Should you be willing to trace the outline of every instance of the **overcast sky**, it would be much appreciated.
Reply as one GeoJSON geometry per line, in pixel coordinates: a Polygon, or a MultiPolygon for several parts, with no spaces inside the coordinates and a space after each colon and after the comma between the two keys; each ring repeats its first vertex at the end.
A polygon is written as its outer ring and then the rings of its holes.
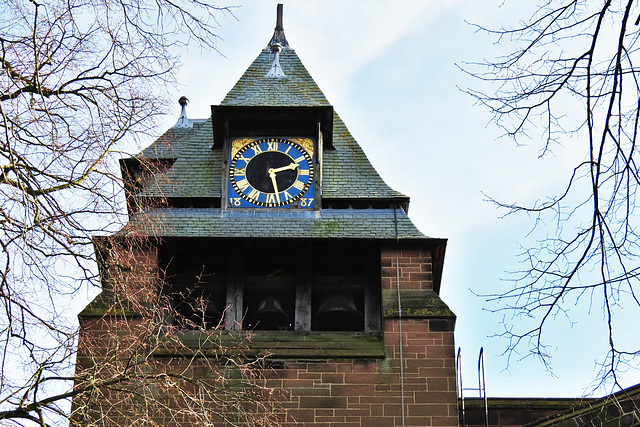
{"type": "MultiPolygon", "coordinates": [[[[178,97],[185,94],[190,100],[188,115],[192,118],[208,118],[211,104],[218,104],[272,36],[277,2],[284,3],[284,26],[287,39],[387,184],[411,197],[409,216],[425,235],[448,238],[441,296],[457,315],[456,346],[463,347],[465,385],[475,385],[477,356],[481,346],[485,349],[487,372],[487,391],[490,396],[546,397],[583,395],[595,375],[595,357],[603,357],[602,348],[593,338],[603,323],[599,309],[572,313],[573,327],[566,319],[557,319],[549,342],[556,351],[552,360],[555,377],[533,360],[513,360],[506,371],[507,358],[500,356],[506,343],[490,336],[500,331],[501,315],[483,310],[485,298],[473,295],[508,289],[509,271],[519,270],[520,244],[533,224],[524,218],[499,219],[502,213],[484,200],[483,192],[504,202],[535,200],[558,189],[570,173],[567,167],[577,154],[567,148],[541,161],[535,142],[518,148],[508,139],[499,139],[500,131],[488,123],[489,114],[458,89],[475,83],[454,64],[493,57],[505,46],[497,46],[464,21],[493,25],[508,22],[519,12],[499,7],[503,0],[393,0],[324,0],[302,1],[244,0],[231,16],[221,16],[219,52],[185,51],[180,80],[183,86],[175,94],[175,116],[167,118],[165,129],[174,123],[179,113],[178,97]]],[[[635,371],[625,376],[627,386],[640,382],[640,375],[635,371]]]]}

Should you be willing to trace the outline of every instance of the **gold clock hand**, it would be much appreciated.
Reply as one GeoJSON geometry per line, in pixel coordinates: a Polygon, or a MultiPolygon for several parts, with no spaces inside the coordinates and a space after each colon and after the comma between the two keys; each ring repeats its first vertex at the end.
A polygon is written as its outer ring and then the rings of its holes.
{"type": "Polygon", "coordinates": [[[278,168],[268,170],[271,177],[271,172],[272,170],[274,174],[282,171],[289,170],[293,170],[298,168],[298,164],[294,162],[290,164],[290,165],[278,168]]]}
{"type": "Polygon", "coordinates": [[[272,168],[268,170],[268,173],[271,179],[275,193],[275,196],[278,203],[280,203],[278,185],[277,187],[276,176],[276,170],[272,168]]]}

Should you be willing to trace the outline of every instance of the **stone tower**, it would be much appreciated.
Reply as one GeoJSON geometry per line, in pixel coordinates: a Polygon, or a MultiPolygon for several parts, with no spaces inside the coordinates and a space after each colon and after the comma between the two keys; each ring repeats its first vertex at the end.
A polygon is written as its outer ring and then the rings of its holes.
{"type": "MultiPolygon", "coordinates": [[[[129,224],[115,235],[95,240],[100,255],[103,293],[80,314],[81,338],[78,360],[79,372],[101,365],[96,347],[111,348],[129,336],[126,328],[112,336],[104,336],[124,323],[142,329],[144,316],[127,304],[127,298],[138,298],[139,307],[161,307],[153,301],[169,301],[157,316],[174,330],[181,330],[181,352],[194,348],[197,360],[220,356],[206,344],[210,338],[250,336],[244,354],[267,356],[260,367],[265,384],[278,392],[278,407],[285,412],[282,424],[296,426],[458,426],[453,332],[456,318],[439,296],[446,240],[424,236],[407,217],[409,198],[385,184],[287,41],[282,24],[282,9],[279,5],[275,34],[219,105],[213,105],[210,119],[190,120],[184,112],[187,100],[182,98],[183,112],[178,123],[137,156],[121,161],[130,215],[129,224]],[[121,249],[116,263],[109,248],[116,246],[121,249]],[[135,237],[143,242],[132,246],[127,239],[135,237]]],[[[85,411],[85,420],[104,418],[104,412],[115,411],[125,419],[128,411],[145,401],[115,391],[105,394],[102,407],[85,411]]],[[[180,351],[172,353],[165,348],[155,350],[144,362],[151,367],[172,364],[182,370],[180,351]]],[[[190,425],[187,413],[181,419],[159,410],[153,421],[161,425],[190,425]]]]}

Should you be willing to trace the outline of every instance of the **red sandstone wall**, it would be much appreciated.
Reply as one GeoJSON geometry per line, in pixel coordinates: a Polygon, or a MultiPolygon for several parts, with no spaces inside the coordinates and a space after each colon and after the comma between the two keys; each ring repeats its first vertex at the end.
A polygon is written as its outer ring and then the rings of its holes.
{"type": "MultiPolygon", "coordinates": [[[[404,426],[458,426],[453,327],[454,322],[435,315],[431,317],[424,315],[400,319],[390,314],[383,319],[383,338],[386,357],[374,359],[302,359],[274,361],[273,369],[263,370],[265,385],[281,390],[279,402],[287,412],[285,426],[308,427],[389,427],[402,425],[402,401],[400,374],[399,329],[402,321],[403,345],[405,416],[404,426]]],[[[402,248],[396,256],[395,248],[383,248],[381,255],[381,283],[383,291],[396,291],[396,260],[400,267],[400,286],[402,291],[428,291],[433,289],[431,255],[429,248],[402,248]]],[[[105,325],[100,322],[81,320],[82,338],[81,344],[89,346],[98,342],[91,339],[91,335],[98,337],[105,325]]],[[[147,260],[157,259],[153,250],[147,255],[147,260]]],[[[79,360],[87,353],[86,349],[79,348],[79,360]]],[[[181,425],[177,422],[164,420],[163,425],[181,425]]]]}
{"type": "Polygon", "coordinates": [[[417,247],[404,247],[399,249],[399,251],[392,247],[383,247],[381,253],[381,282],[383,290],[396,290],[397,276],[397,270],[396,266],[399,261],[400,271],[400,286],[402,290],[422,290],[433,289],[432,270],[432,262],[431,251],[429,248],[417,247]]]}
{"type": "MultiPolygon", "coordinates": [[[[402,426],[398,320],[387,320],[385,324],[384,340],[388,358],[375,360],[311,361],[295,361],[285,362],[284,369],[271,371],[267,385],[287,390],[288,398],[282,403],[294,420],[284,425],[303,427],[365,426],[378,427],[402,426]]],[[[453,332],[430,332],[428,320],[409,320],[403,322],[405,421],[405,426],[458,426],[453,341],[453,332]]]]}

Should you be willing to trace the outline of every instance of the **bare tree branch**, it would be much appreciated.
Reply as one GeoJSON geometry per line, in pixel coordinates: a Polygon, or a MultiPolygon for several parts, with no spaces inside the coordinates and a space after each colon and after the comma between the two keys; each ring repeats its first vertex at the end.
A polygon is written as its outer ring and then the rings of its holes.
{"type": "Polygon", "coordinates": [[[498,29],[476,28],[496,37],[498,43],[514,43],[512,53],[493,61],[464,64],[461,68],[478,79],[483,88],[465,90],[493,113],[492,120],[519,144],[522,137],[539,142],[541,157],[566,145],[580,146],[585,156],[577,161],[562,191],[556,195],[547,195],[544,201],[530,204],[519,202],[506,203],[487,198],[509,214],[524,213],[535,220],[534,235],[545,234],[521,253],[526,267],[513,278],[514,287],[504,293],[488,296],[490,303],[499,304],[491,310],[511,312],[505,319],[504,330],[500,335],[508,339],[507,353],[519,352],[522,348],[548,366],[550,356],[546,342],[547,331],[559,315],[569,319],[571,307],[584,304],[591,310],[593,303],[601,304],[606,336],[599,338],[608,351],[595,384],[620,387],[619,372],[640,356],[640,340],[618,339],[619,318],[623,310],[638,310],[640,306],[637,294],[639,279],[638,257],[640,253],[636,200],[639,184],[637,136],[640,119],[640,88],[637,65],[640,31],[631,18],[640,14],[640,7],[635,0],[608,0],[597,2],[581,0],[544,0],[534,6],[533,14],[520,26],[498,29]],[[552,218],[556,229],[542,230],[540,225],[545,223],[552,218]]]}

